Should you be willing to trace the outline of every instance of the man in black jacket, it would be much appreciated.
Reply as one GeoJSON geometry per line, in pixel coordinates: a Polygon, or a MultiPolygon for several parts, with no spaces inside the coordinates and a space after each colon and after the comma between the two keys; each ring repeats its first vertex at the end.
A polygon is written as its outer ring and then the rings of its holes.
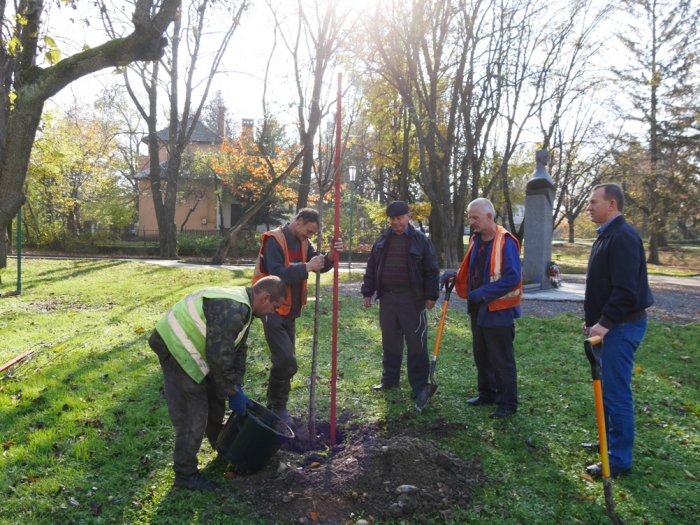
{"type": "Polygon", "coordinates": [[[370,307],[372,297],[375,293],[380,303],[379,317],[382,334],[383,358],[383,374],[381,383],[375,386],[375,391],[398,387],[405,339],[407,349],[407,369],[409,381],[416,397],[416,409],[421,412],[427,403],[426,385],[430,367],[427,349],[427,309],[433,308],[439,295],[439,266],[433,245],[425,235],[411,226],[408,205],[402,201],[394,201],[386,208],[391,226],[381,234],[374,244],[367,265],[361,290],[365,307],[370,307]]]}
{"type": "MultiPolygon", "coordinates": [[[[593,245],[588,265],[584,305],[585,321],[583,325],[583,334],[602,337],[602,344],[596,346],[601,365],[605,414],[611,476],[615,477],[628,474],[631,470],[634,439],[634,414],[631,381],[635,354],[645,334],[647,323],[646,309],[654,303],[648,282],[644,248],[639,234],[627,223],[622,215],[624,204],[624,195],[621,187],[615,184],[601,184],[593,189],[587,209],[591,220],[599,225],[597,238],[593,245]]],[[[588,467],[588,473],[599,478],[602,474],[600,463],[588,467]]]]}

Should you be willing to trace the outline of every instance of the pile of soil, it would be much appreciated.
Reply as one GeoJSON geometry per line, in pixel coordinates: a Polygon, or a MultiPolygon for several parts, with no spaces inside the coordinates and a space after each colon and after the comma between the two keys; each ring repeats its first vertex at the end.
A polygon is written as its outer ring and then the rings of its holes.
{"type": "Polygon", "coordinates": [[[351,432],[346,442],[329,449],[328,453],[310,452],[303,454],[294,449],[294,443],[282,450],[258,473],[246,476],[236,476],[232,482],[257,515],[277,523],[310,524],[314,523],[339,524],[354,523],[361,518],[370,521],[394,518],[422,522],[428,517],[452,518],[454,507],[468,508],[474,490],[486,482],[480,459],[465,459],[420,438],[407,436],[381,437],[376,426],[368,426],[351,432]]]}

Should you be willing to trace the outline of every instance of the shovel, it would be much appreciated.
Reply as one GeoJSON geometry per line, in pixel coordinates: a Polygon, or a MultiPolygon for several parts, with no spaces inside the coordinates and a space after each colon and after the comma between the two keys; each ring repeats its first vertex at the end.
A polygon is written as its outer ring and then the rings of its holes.
{"type": "Polygon", "coordinates": [[[601,465],[605,504],[608,516],[614,525],[620,525],[623,523],[615,513],[609,462],[605,423],[602,386],[600,365],[593,351],[592,347],[602,343],[602,339],[598,336],[594,336],[584,341],[584,346],[586,355],[591,365],[591,373],[593,381],[594,392],[599,440],[599,446],[601,458],[601,465]]]}
{"type": "Polygon", "coordinates": [[[440,346],[450,298],[451,293],[455,285],[454,278],[445,281],[445,295],[442,309],[442,313],[435,344],[433,356],[430,367],[430,372],[429,376],[430,382],[426,387],[427,397],[426,403],[432,399],[438,389],[438,385],[435,380],[434,375],[436,367],[437,358],[440,346]]]}

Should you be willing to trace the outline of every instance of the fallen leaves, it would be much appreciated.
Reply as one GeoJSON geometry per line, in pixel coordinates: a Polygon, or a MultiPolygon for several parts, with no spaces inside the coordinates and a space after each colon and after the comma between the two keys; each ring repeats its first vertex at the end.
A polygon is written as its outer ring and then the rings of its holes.
{"type": "Polygon", "coordinates": [[[693,480],[697,480],[697,477],[692,474],[692,473],[687,470],[684,470],[684,471],[687,476],[688,477],[693,480]]]}
{"type": "Polygon", "coordinates": [[[103,508],[102,504],[97,505],[95,501],[93,500],[94,501],[90,501],[90,507],[92,512],[94,516],[99,516],[102,512],[103,508]]]}
{"type": "Polygon", "coordinates": [[[679,358],[684,361],[686,362],[690,362],[691,361],[691,357],[689,356],[680,356],[679,358]]]}
{"type": "Polygon", "coordinates": [[[590,482],[593,483],[593,479],[592,478],[589,474],[583,473],[579,475],[581,476],[580,477],[585,480],[590,482]]]}
{"type": "Polygon", "coordinates": [[[234,478],[235,474],[235,473],[231,471],[228,471],[224,473],[224,477],[227,479],[231,479],[234,478]]]}
{"type": "Polygon", "coordinates": [[[2,446],[4,450],[8,450],[10,448],[14,445],[15,445],[15,442],[11,441],[6,442],[2,443],[2,446]]]}

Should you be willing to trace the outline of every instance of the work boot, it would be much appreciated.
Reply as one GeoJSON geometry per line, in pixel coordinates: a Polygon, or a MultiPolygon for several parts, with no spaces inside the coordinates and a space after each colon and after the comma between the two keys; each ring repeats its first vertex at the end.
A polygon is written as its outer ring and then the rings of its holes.
{"type": "Polygon", "coordinates": [[[186,475],[176,473],[174,483],[175,486],[187,488],[193,490],[213,491],[219,488],[217,484],[209,479],[198,471],[192,474],[186,475]]]}
{"type": "Polygon", "coordinates": [[[589,451],[599,453],[600,449],[599,443],[597,442],[591,443],[587,442],[583,442],[582,444],[581,442],[581,448],[589,451]]]}
{"type": "Polygon", "coordinates": [[[478,406],[495,403],[495,401],[491,401],[483,398],[479,396],[475,397],[468,400],[467,399],[467,404],[471,406],[478,406]]]}
{"type": "Polygon", "coordinates": [[[292,427],[293,425],[293,419],[285,407],[279,408],[272,408],[271,411],[279,418],[283,421],[289,426],[292,427]]]}
{"type": "Polygon", "coordinates": [[[270,376],[268,383],[267,398],[267,407],[288,425],[293,422],[292,418],[286,408],[289,396],[291,385],[291,379],[281,381],[270,376]]]}
{"type": "Polygon", "coordinates": [[[389,383],[388,381],[382,380],[381,383],[375,385],[371,388],[375,391],[383,391],[392,389],[398,387],[398,384],[389,383]]]}

